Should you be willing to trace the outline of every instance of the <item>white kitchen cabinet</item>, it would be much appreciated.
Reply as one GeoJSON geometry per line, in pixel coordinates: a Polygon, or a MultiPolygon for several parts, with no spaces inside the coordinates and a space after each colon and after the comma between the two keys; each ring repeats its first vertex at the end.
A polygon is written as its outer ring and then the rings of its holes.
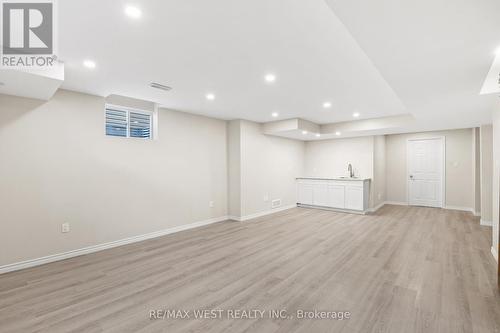
{"type": "Polygon", "coordinates": [[[342,209],[345,208],[345,186],[343,185],[327,184],[328,190],[328,203],[326,206],[338,208],[342,209]]]}
{"type": "Polygon", "coordinates": [[[356,186],[349,185],[345,186],[345,208],[351,210],[363,210],[363,187],[359,186],[356,186]]]}
{"type": "Polygon", "coordinates": [[[328,184],[327,184],[323,182],[317,182],[313,184],[313,205],[320,206],[327,206],[328,204],[328,184]]]}
{"type": "Polygon", "coordinates": [[[298,185],[298,201],[306,205],[313,205],[313,184],[305,182],[299,182],[298,185]]]}
{"type": "Polygon", "coordinates": [[[297,178],[297,191],[298,205],[313,207],[335,209],[345,211],[349,211],[361,213],[365,213],[368,209],[370,179],[333,179],[311,178],[297,178]]]}

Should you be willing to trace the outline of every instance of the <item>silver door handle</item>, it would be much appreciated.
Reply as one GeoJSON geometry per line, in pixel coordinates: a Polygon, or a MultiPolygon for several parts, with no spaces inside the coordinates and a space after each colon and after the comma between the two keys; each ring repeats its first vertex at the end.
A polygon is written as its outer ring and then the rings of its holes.
{"type": "Polygon", "coordinates": [[[411,177],[409,178],[413,180],[414,176],[413,178],[413,175],[408,176],[411,177]]]}

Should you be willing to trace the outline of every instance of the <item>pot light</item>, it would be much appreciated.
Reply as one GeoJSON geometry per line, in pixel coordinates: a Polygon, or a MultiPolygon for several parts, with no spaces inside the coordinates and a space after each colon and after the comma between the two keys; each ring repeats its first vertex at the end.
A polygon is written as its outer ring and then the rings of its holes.
{"type": "Polygon", "coordinates": [[[269,74],[265,75],[265,78],[266,82],[271,83],[276,81],[276,76],[273,74],[269,74]]]}
{"type": "Polygon", "coordinates": [[[353,117],[356,118],[357,118],[361,115],[360,114],[359,112],[355,112],[354,114],[353,112],[353,117]]]}
{"type": "Polygon", "coordinates": [[[130,5],[125,7],[125,14],[130,17],[136,19],[140,18],[142,15],[142,13],[140,9],[134,6],[133,6],[130,5]]]}
{"type": "Polygon", "coordinates": [[[499,47],[495,50],[495,54],[498,56],[500,56],[500,47],[499,47]]]}
{"type": "Polygon", "coordinates": [[[278,112],[274,112],[270,115],[274,118],[276,118],[280,115],[279,114],[278,112]]]}
{"type": "Polygon", "coordinates": [[[323,104],[323,108],[330,108],[332,106],[331,102],[324,102],[323,104]]]}
{"type": "Polygon", "coordinates": [[[84,66],[90,69],[94,69],[96,67],[96,63],[94,61],[90,60],[84,60],[83,63],[84,66]]]}
{"type": "Polygon", "coordinates": [[[304,135],[308,134],[308,131],[304,130],[302,132],[303,136],[304,135]]]}
{"type": "Polygon", "coordinates": [[[338,131],[336,132],[335,133],[336,136],[340,136],[341,134],[342,133],[338,131]]]}
{"type": "Polygon", "coordinates": [[[209,100],[213,100],[215,99],[215,95],[213,93],[210,93],[206,94],[206,99],[209,100]]]}
{"type": "Polygon", "coordinates": [[[320,136],[321,138],[321,134],[320,133],[316,133],[315,136],[319,138],[320,136]]]}

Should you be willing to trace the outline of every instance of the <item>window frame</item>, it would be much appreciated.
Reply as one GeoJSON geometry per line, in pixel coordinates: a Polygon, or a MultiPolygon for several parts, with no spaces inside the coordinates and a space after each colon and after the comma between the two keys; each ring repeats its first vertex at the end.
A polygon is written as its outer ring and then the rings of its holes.
{"type": "Polygon", "coordinates": [[[149,140],[153,140],[155,135],[153,127],[154,127],[154,116],[155,112],[147,110],[119,105],[110,103],[105,103],[104,110],[104,135],[107,137],[111,137],[128,139],[149,140]],[[108,135],[106,129],[106,114],[108,109],[116,109],[116,111],[126,111],[126,136],[124,137],[122,136],[108,135]],[[131,112],[139,114],[149,115],[149,125],[150,133],[149,137],[144,138],[138,137],[130,137],[130,114],[131,112]]]}

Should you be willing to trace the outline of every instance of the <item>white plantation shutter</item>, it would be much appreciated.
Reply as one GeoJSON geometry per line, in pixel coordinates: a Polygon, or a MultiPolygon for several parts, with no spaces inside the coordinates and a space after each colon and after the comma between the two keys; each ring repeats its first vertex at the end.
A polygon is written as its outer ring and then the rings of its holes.
{"type": "Polygon", "coordinates": [[[151,115],[142,113],[130,112],[130,137],[145,138],[151,138],[151,115]]]}
{"type": "Polygon", "coordinates": [[[106,120],[106,135],[112,136],[152,139],[152,122],[153,120],[152,113],[146,111],[134,110],[108,105],[107,105],[105,110],[106,120]]]}
{"type": "Polygon", "coordinates": [[[106,135],[115,136],[127,137],[127,112],[123,110],[112,109],[110,108],[106,108],[106,135]]]}

